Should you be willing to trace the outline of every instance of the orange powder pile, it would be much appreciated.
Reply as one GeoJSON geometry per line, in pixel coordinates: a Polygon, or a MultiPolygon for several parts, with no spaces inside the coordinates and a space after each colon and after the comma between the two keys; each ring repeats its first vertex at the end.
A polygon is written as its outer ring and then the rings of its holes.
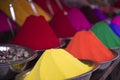
{"type": "Polygon", "coordinates": [[[98,38],[90,31],[80,31],[82,32],[77,32],[73,38],[68,45],[67,44],[66,50],[75,57],[79,59],[86,59],[95,61],[99,62],[103,62],[111,59],[115,57],[114,56],[110,50],[102,44],[98,38]]]}

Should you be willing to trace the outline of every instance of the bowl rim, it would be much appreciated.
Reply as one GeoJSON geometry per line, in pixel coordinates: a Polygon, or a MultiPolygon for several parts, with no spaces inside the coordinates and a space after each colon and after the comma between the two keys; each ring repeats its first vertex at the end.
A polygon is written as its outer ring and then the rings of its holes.
{"type": "Polygon", "coordinates": [[[28,53],[32,54],[30,56],[21,60],[14,60],[16,61],[10,60],[6,60],[6,62],[2,62],[4,63],[0,62],[0,65],[7,65],[16,64],[20,63],[18,64],[26,63],[36,58],[37,57],[37,53],[32,49],[24,46],[13,44],[0,44],[0,47],[7,47],[20,48],[25,49],[28,53]]]}
{"type": "MultiPolygon", "coordinates": [[[[86,64],[87,64],[91,63],[89,64],[93,65],[93,69],[92,69],[89,71],[80,75],[78,75],[74,77],[66,79],[66,80],[73,79],[78,77],[82,77],[86,75],[90,74],[98,69],[99,69],[100,66],[99,63],[98,63],[94,61],[87,60],[83,59],[80,59],[80,61],[86,64]]],[[[24,78],[28,73],[29,75],[29,72],[33,69],[31,68],[29,69],[28,69],[24,71],[17,75],[16,74],[15,80],[19,80],[19,78],[24,78]]]]}
{"type": "Polygon", "coordinates": [[[120,55],[116,52],[111,51],[114,56],[112,59],[105,61],[99,63],[101,64],[106,63],[114,61],[119,58],[120,55]]]}
{"type": "Polygon", "coordinates": [[[15,80],[20,80],[20,78],[25,78],[26,75],[29,74],[32,69],[31,67],[30,69],[28,69],[24,71],[23,71],[15,76],[15,80]]]}
{"type": "Polygon", "coordinates": [[[75,76],[71,78],[66,79],[69,80],[79,77],[77,78],[81,77],[85,77],[84,76],[92,74],[93,72],[100,68],[100,64],[98,62],[90,60],[84,59],[79,59],[80,61],[86,64],[87,64],[91,63],[89,64],[93,65],[93,69],[92,69],[89,71],[80,75],[75,76]]]}

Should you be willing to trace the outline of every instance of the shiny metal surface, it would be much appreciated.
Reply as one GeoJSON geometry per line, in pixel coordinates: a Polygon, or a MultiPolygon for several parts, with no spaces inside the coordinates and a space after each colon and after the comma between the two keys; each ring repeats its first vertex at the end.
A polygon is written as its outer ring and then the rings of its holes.
{"type": "MultiPolygon", "coordinates": [[[[0,58],[0,75],[0,80],[8,80],[14,77],[16,75],[12,75],[18,73],[19,73],[24,70],[25,70],[26,67],[28,62],[36,58],[37,56],[36,52],[33,50],[26,47],[21,46],[17,45],[9,44],[1,44],[0,47],[0,57],[2,56],[2,55],[6,57],[5,59],[0,58]],[[7,56],[11,56],[9,54],[11,53],[9,52],[11,49],[15,49],[15,51],[18,49],[22,49],[23,50],[24,48],[23,54],[24,52],[24,51],[28,53],[26,54],[30,54],[26,57],[25,57],[18,59],[13,59],[7,58],[5,54],[7,54],[7,56]]],[[[17,54],[17,53],[13,53],[15,54],[13,55],[17,54]]],[[[18,55],[19,53],[18,51],[18,55]]]]}
{"type": "Polygon", "coordinates": [[[100,63],[100,69],[103,70],[109,67],[112,62],[119,58],[120,55],[117,54],[119,53],[113,52],[114,58],[110,60],[106,61],[100,63]]]}

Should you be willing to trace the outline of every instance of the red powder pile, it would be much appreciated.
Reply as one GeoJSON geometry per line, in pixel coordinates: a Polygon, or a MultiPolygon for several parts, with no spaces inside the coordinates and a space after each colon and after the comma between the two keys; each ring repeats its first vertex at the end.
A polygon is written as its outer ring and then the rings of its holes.
{"type": "Polygon", "coordinates": [[[66,48],[66,50],[70,53],[75,57],[79,59],[84,59],[100,62],[102,62],[112,59],[114,56],[112,52],[99,41],[99,40],[92,32],[88,31],[80,31],[82,32],[77,32],[76,34],[70,42],[66,48]]]}
{"type": "Polygon", "coordinates": [[[16,44],[24,46],[37,50],[41,50],[51,48],[60,46],[60,44],[59,40],[54,33],[47,22],[45,20],[43,16],[31,16],[29,17],[28,17],[23,25],[18,32],[15,38],[12,42],[14,44],[16,44]]]}

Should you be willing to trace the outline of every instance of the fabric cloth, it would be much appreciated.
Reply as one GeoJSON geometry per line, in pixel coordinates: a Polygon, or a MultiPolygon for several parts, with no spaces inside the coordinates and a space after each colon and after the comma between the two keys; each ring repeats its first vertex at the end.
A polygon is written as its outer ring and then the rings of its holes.
{"type": "Polygon", "coordinates": [[[67,16],[68,15],[65,15],[63,11],[59,10],[53,17],[51,21],[49,22],[52,28],[56,35],[60,38],[67,38],[75,36],[74,35],[77,31],[73,26],[72,24],[67,16]]]}
{"type": "Polygon", "coordinates": [[[91,7],[87,6],[82,6],[80,9],[86,17],[90,22],[90,23],[94,24],[100,21],[99,19],[94,12],[91,7]]]}
{"type": "Polygon", "coordinates": [[[114,58],[114,56],[110,50],[103,44],[102,43],[91,31],[79,31],[81,32],[77,32],[73,38],[65,49],[71,54],[75,57],[79,59],[85,59],[94,61],[99,62],[104,62],[108,60],[110,60],[114,58]]]}
{"type": "Polygon", "coordinates": [[[17,33],[14,39],[14,40],[11,41],[12,44],[15,44],[25,46],[31,48],[35,50],[43,50],[45,49],[59,47],[60,45],[60,44],[59,40],[54,33],[47,22],[46,21],[43,16],[36,16],[30,15],[32,16],[28,17],[23,25],[17,33]]]}
{"type": "Polygon", "coordinates": [[[115,24],[111,24],[109,25],[113,32],[120,38],[120,27],[119,27],[115,24]]]}
{"type": "Polygon", "coordinates": [[[99,22],[94,25],[93,26],[91,29],[91,31],[99,38],[97,39],[101,39],[100,40],[106,47],[111,48],[119,47],[120,45],[120,41],[119,37],[116,37],[118,36],[114,34],[114,33],[106,22],[102,21],[100,22],[99,22]]]}
{"type": "Polygon", "coordinates": [[[85,16],[78,8],[74,7],[70,9],[69,10],[67,16],[71,22],[73,26],[77,31],[84,30],[89,30],[92,26],[90,22],[89,22],[85,16]]]}
{"type": "Polygon", "coordinates": [[[119,28],[120,26],[120,16],[116,15],[118,16],[114,16],[111,21],[112,24],[116,24],[119,28]]]}
{"type": "Polygon", "coordinates": [[[93,69],[93,66],[88,66],[90,65],[85,64],[77,59],[71,55],[66,51],[63,49],[49,49],[45,51],[41,57],[37,62],[31,72],[26,76],[24,80],[65,80],[73,77],[80,76],[80,75],[85,73],[88,72],[93,69]]]}
{"type": "MultiPolygon", "coordinates": [[[[10,13],[9,6],[10,2],[13,6],[15,14],[16,20],[15,21],[21,26],[22,26],[27,17],[31,15],[36,15],[32,9],[29,2],[26,0],[21,0],[13,1],[9,0],[5,1],[6,0],[0,0],[0,9],[5,13],[11,18],[12,18],[11,14],[10,13]]],[[[35,3],[33,3],[38,13],[38,17],[40,15],[44,16],[47,21],[50,21],[51,20],[51,16],[47,13],[40,7],[35,3]]]]}

